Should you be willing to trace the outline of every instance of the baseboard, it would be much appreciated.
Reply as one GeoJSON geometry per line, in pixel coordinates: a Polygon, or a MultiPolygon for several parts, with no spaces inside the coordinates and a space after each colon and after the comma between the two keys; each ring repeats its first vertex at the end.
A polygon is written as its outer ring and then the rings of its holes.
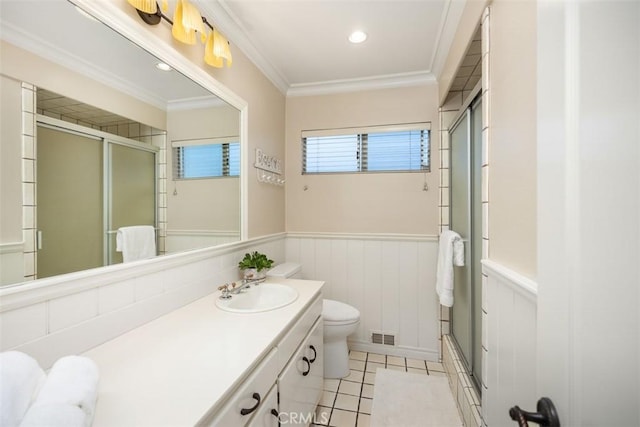
{"type": "Polygon", "coordinates": [[[391,346],[353,340],[348,340],[348,346],[350,350],[375,353],[401,357],[405,357],[436,362],[438,361],[439,353],[437,349],[426,349],[404,346],[391,346]]]}

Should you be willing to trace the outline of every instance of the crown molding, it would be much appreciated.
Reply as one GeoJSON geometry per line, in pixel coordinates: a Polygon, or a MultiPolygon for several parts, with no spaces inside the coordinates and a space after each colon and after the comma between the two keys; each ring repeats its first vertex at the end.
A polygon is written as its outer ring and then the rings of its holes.
{"type": "Polygon", "coordinates": [[[1,30],[0,39],[32,53],[103,84],[163,110],[167,108],[165,100],[157,96],[151,91],[142,90],[139,86],[134,85],[115,74],[107,72],[82,58],[72,54],[48,42],[31,34],[12,24],[0,19],[1,30]]]}
{"type": "Polygon", "coordinates": [[[286,78],[280,72],[267,58],[262,55],[249,39],[246,35],[245,29],[238,24],[240,22],[225,3],[225,0],[204,1],[195,1],[204,15],[213,17],[213,21],[218,30],[222,32],[231,43],[239,48],[248,58],[272,83],[281,93],[286,95],[290,85],[286,78]]]}
{"type": "Polygon", "coordinates": [[[395,88],[434,84],[437,83],[435,76],[430,72],[423,71],[419,72],[414,72],[354,79],[349,79],[291,85],[290,89],[287,92],[287,97],[291,97],[321,95],[370,90],[395,88]]]}
{"type": "Polygon", "coordinates": [[[196,109],[215,108],[229,106],[226,102],[215,96],[204,96],[200,97],[195,97],[176,100],[168,101],[166,108],[168,112],[190,110],[196,109]]]}
{"type": "Polygon", "coordinates": [[[431,62],[431,70],[438,80],[439,79],[452,43],[454,39],[465,5],[468,0],[448,0],[442,13],[436,46],[431,62]]]}
{"type": "Polygon", "coordinates": [[[246,31],[239,23],[240,21],[226,4],[228,0],[221,0],[207,1],[199,0],[198,5],[205,14],[213,17],[216,25],[256,66],[282,93],[289,97],[330,94],[368,90],[411,86],[437,83],[437,78],[444,64],[450,46],[453,40],[466,0],[447,0],[443,10],[434,53],[432,57],[430,70],[410,73],[331,81],[326,81],[298,84],[290,84],[282,74],[267,58],[263,56],[246,35],[246,31]]]}

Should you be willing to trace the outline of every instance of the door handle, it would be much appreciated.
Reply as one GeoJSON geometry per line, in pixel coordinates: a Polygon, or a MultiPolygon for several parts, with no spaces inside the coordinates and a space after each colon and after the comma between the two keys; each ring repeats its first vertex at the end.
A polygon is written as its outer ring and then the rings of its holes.
{"type": "Polygon", "coordinates": [[[560,421],[555,407],[551,399],[544,397],[537,401],[537,412],[528,412],[523,410],[517,406],[512,407],[509,412],[511,419],[518,422],[519,427],[527,427],[529,421],[536,423],[544,427],[560,427],[560,421]]]}
{"type": "Polygon", "coordinates": [[[303,371],[302,374],[303,376],[307,376],[309,373],[311,369],[311,364],[308,358],[306,356],[302,358],[303,362],[306,363],[307,370],[303,371]]]}
{"type": "Polygon", "coordinates": [[[253,412],[257,409],[260,404],[261,400],[261,397],[259,393],[253,393],[252,398],[256,400],[256,403],[253,407],[249,408],[242,408],[240,412],[243,416],[247,415],[253,412]]]}
{"type": "Polygon", "coordinates": [[[312,345],[309,346],[309,347],[313,352],[313,358],[309,360],[310,363],[314,363],[317,357],[317,352],[314,346],[312,345]]]}

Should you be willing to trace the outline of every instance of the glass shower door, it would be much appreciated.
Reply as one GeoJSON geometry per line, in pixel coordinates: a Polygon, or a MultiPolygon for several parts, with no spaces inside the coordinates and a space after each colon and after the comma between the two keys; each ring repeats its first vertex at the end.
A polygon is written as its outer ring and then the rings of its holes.
{"type": "Polygon", "coordinates": [[[481,338],[482,322],[481,293],[482,279],[481,268],[482,246],[482,182],[481,178],[482,156],[482,127],[481,98],[477,98],[465,111],[450,132],[450,228],[460,234],[464,242],[465,254],[465,265],[461,267],[454,267],[454,304],[452,308],[451,332],[459,347],[468,371],[478,387],[481,379],[482,355],[481,338]]]}
{"type": "Polygon", "coordinates": [[[460,267],[454,267],[454,303],[452,309],[451,331],[469,367],[470,366],[472,347],[472,324],[471,309],[472,305],[471,290],[471,267],[468,261],[471,256],[471,166],[470,137],[471,123],[468,109],[461,117],[450,132],[450,229],[460,234],[464,242],[465,258],[465,265],[460,267]]]}
{"type": "Polygon", "coordinates": [[[37,222],[39,247],[37,257],[37,277],[42,278],[103,266],[103,147],[101,139],[39,124],[37,128],[37,222]]]}
{"type": "Polygon", "coordinates": [[[156,152],[134,147],[109,142],[109,176],[110,188],[108,193],[109,217],[109,231],[108,264],[122,263],[122,253],[116,251],[116,230],[121,227],[140,225],[150,225],[156,227],[156,152]]]}

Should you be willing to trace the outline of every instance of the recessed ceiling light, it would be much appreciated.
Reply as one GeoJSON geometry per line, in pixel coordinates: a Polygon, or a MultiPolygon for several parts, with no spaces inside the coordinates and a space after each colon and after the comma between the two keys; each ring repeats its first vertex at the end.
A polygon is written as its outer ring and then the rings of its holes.
{"type": "Polygon", "coordinates": [[[172,69],[168,64],[161,62],[160,62],[156,64],[156,68],[163,71],[171,71],[172,69]]]}
{"type": "Polygon", "coordinates": [[[350,42],[356,44],[364,42],[367,38],[367,34],[365,32],[361,31],[357,30],[359,31],[354,31],[348,38],[350,42]]]}

